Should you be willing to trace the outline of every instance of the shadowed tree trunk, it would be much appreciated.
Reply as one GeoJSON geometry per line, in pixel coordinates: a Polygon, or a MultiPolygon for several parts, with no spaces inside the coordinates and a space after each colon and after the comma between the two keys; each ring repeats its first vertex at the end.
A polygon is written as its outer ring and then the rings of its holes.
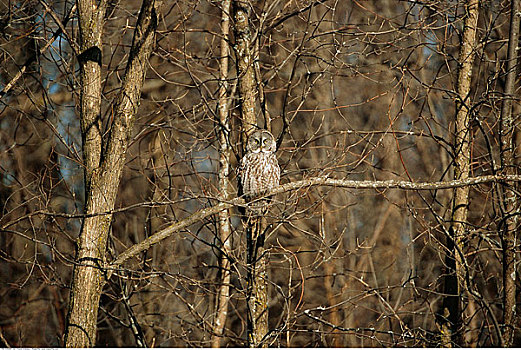
{"type": "MultiPolygon", "coordinates": [[[[513,341],[516,312],[516,261],[515,252],[518,215],[516,213],[518,206],[516,184],[511,183],[503,187],[502,200],[504,221],[502,223],[503,268],[504,308],[503,321],[504,325],[503,342],[504,347],[510,347],[513,341]]],[[[515,127],[512,112],[512,101],[515,91],[515,83],[517,68],[517,54],[519,42],[519,33],[521,4],[520,0],[511,0],[510,29],[506,69],[507,73],[506,78],[500,124],[501,170],[504,175],[517,175],[517,170],[514,161],[514,135],[515,127]]]]}
{"type": "MultiPolygon", "coordinates": [[[[465,286],[465,271],[464,246],[469,199],[469,187],[455,189],[454,193],[451,226],[449,232],[452,237],[448,237],[446,266],[445,289],[446,296],[444,297],[441,329],[443,346],[450,347],[455,343],[460,345],[461,339],[458,332],[461,325],[461,297],[462,291],[465,286]]],[[[465,16],[463,36],[458,59],[459,65],[457,88],[455,135],[454,180],[464,180],[470,177],[470,119],[471,115],[470,104],[470,90],[474,57],[474,51],[476,44],[476,38],[479,4],[479,0],[466,0],[465,5],[465,16]]]]}
{"type": "Polygon", "coordinates": [[[85,218],[81,229],[69,303],[69,310],[65,341],[66,347],[91,347],[96,345],[96,333],[99,302],[104,281],[105,253],[112,217],[109,213],[113,210],[134,120],[139,105],[141,88],[145,77],[146,66],[152,48],[157,21],[157,12],[158,2],[145,0],[142,5],[137,23],[121,90],[115,103],[113,121],[107,145],[102,154],[102,137],[100,127],[101,86],[100,79],[101,53],[101,37],[106,3],[100,2],[78,0],[78,11],[80,20],[81,50],[79,57],[82,89],[80,99],[80,116],[84,143],[83,148],[85,166],[86,192],[85,218]]]}

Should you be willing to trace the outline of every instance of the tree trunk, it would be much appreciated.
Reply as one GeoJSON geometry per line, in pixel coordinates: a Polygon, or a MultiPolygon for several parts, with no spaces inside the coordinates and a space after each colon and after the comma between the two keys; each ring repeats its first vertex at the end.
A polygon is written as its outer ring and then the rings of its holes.
{"type": "Polygon", "coordinates": [[[260,237],[265,226],[264,221],[261,217],[255,219],[251,229],[252,235],[248,237],[254,249],[253,253],[248,260],[248,271],[251,272],[251,293],[249,297],[250,327],[250,335],[248,333],[249,347],[268,347],[264,337],[268,334],[268,279],[267,272],[268,256],[262,245],[257,242],[265,240],[260,237]]]}
{"type": "MultiPolygon", "coordinates": [[[[442,340],[442,346],[451,347],[453,343],[460,344],[461,338],[458,333],[461,323],[461,292],[465,285],[465,271],[464,246],[469,198],[469,187],[455,189],[454,195],[450,232],[453,237],[448,237],[448,269],[445,280],[445,290],[449,293],[445,297],[443,305],[442,340]]],[[[458,59],[459,65],[457,88],[458,97],[456,102],[455,143],[454,180],[464,180],[469,178],[470,172],[470,90],[473,64],[474,60],[474,49],[476,45],[476,37],[479,8],[479,0],[466,0],[465,5],[466,14],[462,41],[458,59]]]]}
{"type": "MultiPolygon", "coordinates": [[[[94,176],[100,165],[102,142],[101,119],[101,38],[103,30],[106,1],[101,1],[97,7],[95,1],[79,0],[77,4],[79,23],[80,45],[80,53],[78,58],[80,69],[80,95],[79,108],[82,133],[85,187],[87,203],[84,210],[87,215],[93,213],[93,208],[99,206],[99,187],[98,180],[94,176]]],[[[107,230],[110,223],[110,217],[104,216],[94,216],[84,220],[79,238],[76,262],[73,273],[73,279],[69,303],[69,311],[65,336],[65,343],[67,347],[91,347],[95,345],[98,305],[102,287],[101,270],[107,234],[99,234],[103,230],[107,230]]]]}
{"type": "MultiPolygon", "coordinates": [[[[509,348],[512,344],[515,324],[516,306],[516,260],[515,255],[517,224],[517,217],[516,212],[518,205],[515,184],[504,185],[502,196],[503,214],[504,219],[502,240],[503,252],[503,267],[504,307],[503,322],[504,326],[503,337],[503,345],[509,348]]],[[[507,59],[507,71],[500,125],[500,138],[502,173],[506,175],[517,175],[517,170],[514,163],[514,121],[512,117],[512,101],[515,90],[515,83],[517,68],[517,50],[519,42],[519,36],[521,0],[511,0],[510,30],[507,59]]]]}
{"type": "MultiPolygon", "coordinates": [[[[219,163],[219,182],[220,198],[223,200],[228,200],[230,196],[228,178],[230,166],[229,134],[230,128],[227,95],[228,62],[229,48],[228,42],[229,38],[229,16],[231,5],[231,0],[222,0],[221,24],[222,30],[220,61],[220,81],[218,113],[219,113],[219,124],[216,126],[218,130],[220,152],[219,163]]],[[[219,239],[221,243],[221,283],[218,294],[217,302],[216,317],[214,325],[214,333],[212,336],[212,347],[216,348],[220,346],[224,332],[227,316],[231,275],[231,264],[229,258],[231,250],[230,240],[232,232],[230,222],[230,214],[229,210],[225,210],[218,213],[219,223],[219,239]]]]}
{"type": "Polygon", "coordinates": [[[145,76],[146,66],[151,50],[157,23],[156,2],[152,0],[143,2],[138,19],[122,88],[116,101],[114,119],[105,152],[101,155],[100,108],[101,101],[98,96],[101,92],[99,73],[101,58],[101,34],[105,9],[104,1],[96,8],[95,2],[79,0],[80,25],[83,29],[82,36],[82,50],[79,59],[83,74],[80,116],[84,143],[83,147],[85,160],[86,194],[85,218],[80,233],[76,263],[74,268],[65,341],[66,347],[95,347],[98,309],[104,278],[105,252],[114,206],[135,115],[139,106],[140,92],[145,76]],[[90,110],[91,105],[99,109],[90,110]]]}
{"type": "MultiPolygon", "coordinates": [[[[268,331],[268,305],[267,264],[267,259],[262,246],[263,240],[262,234],[265,224],[261,217],[248,217],[245,221],[245,225],[247,245],[247,297],[248,311],[247,342],[250,347],[266,347],[266,343],[262,342],[268,331]]],[[[234,1],[234,11],[238,83],[241,107],[242,143],[245,147],[248,136],[254,131],[257,124],[255,109],[257,90],[254,66],[255,58],[252,53],[251,32],[249,20],[249,2],[243,1],[234,1]]]]}
{"type": "Polygon", "coordinates": [[[242,144],[245,145],[248,137],[254,130],[257,125],[256,118],[255,107],[257,91],[253,62],[254,58],[252,54],[251,41],[251,32],[249,20],[249,3],[245,1],[241,1],[235,0],[234,5],[235,35],[236,39],[237,70],[241,112],[242,134],[241,132],[242,144]]]}

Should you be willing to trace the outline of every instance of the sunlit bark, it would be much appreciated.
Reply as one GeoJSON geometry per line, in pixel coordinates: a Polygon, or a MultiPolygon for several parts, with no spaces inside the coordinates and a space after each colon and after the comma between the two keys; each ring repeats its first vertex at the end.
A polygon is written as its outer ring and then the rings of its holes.
{"type": "MultiPolygon", "coordinates": [[[[224,0],[221,4],[221,28],[222,32],[220,57],[220,76],[219,99],[218,103],[219,123],[215,124],[219,135],[219,173],[218,173],[220,197],[223,200],[228,200],[230,196],[229,192],[230,186],[228,179],[230,168],[230,158],[229,139],[230,129],[227,91],[229,44],[228,46],[231,0],[224,0]]],[[[224,331],[227,318],[231,276],[231,265],[229,257],[231,250],[231,236],[232,232],[230,222],[230,213],[227,209],[218,213],[219,221],[219,238],[222,250],[220,260],[221,279],[217,298],[216,317],[214,323],[214,333],[212,336],[212,347],[220,347],[221,341],[224,331]]]]}
{"type": "MultiPolygon", "coordinates": [[[[86,189],[85,214],[107,213],[113,210],[133,124],[140,100],[140,91],[145,77],[146,67],[151,50],[157,25],[157,2],[144,0],[138,19],[122,88],[114,107],[114,120],[106,149],[102,155],[101,146],[100,115],[100,100],[101,88],[99,74],[101,62],[101,35],[103,27],[103,18],[105,11],[104,2],[96,7],[96,2],[79,0],[77,5],[83,30],[81,47],[85,50],[80,54],[80,63],[84,64],[82,76],[85,75],[82,81],[84,89],[80,98],[82,129],[84,142],[86,189]]],[[[76,263],[74,268],[65,341],[66,347],[91,347],[96,345],[97,316],[101,293],[104,282],[105,255],[112,214],[86,216],[80,233],[76,263]]]]}
{"type": "MultiPolygon", "coordinates": [[[[461,342],[458,332],[461,325],[461,292],[465,286],[465,266],[464,249],[469,200],[469,187],[455,189],[453,201],[452,217],[450,231],[452,237],[448,237],[447,276],[445,282],[445,291],[447,295],[444,300],[443,308],[442,337],[442,344],[447,347],[461,342]]],[[[465,15],[464,28],[460,51],[458,57],[459,67],[457,85],[457,112],[455,124],[455,131],[454,180],[467,180],[470,176],[470,134],[471,106],[470,91],[475,53],[479,5],[479,0],[468,0],[465,4],[465,15]]]]}

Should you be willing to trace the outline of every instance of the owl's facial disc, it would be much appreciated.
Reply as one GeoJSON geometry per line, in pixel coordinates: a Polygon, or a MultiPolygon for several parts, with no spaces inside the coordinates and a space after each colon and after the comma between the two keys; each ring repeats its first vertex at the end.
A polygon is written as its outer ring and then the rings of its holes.
{"type": "Polygon", "coordinates": [[[265,137],[264,136],[261,140],[261,148],[262,152],[267,153],[271,152],[270,151],[269,139],[265,137]]]}
{"type": "Polygon", "coordinates": [[[261,133],[260,142],[261,142],[260,147],[263,153],[272,153],[272,135],[267,132],[263,132],[261,133]]]}

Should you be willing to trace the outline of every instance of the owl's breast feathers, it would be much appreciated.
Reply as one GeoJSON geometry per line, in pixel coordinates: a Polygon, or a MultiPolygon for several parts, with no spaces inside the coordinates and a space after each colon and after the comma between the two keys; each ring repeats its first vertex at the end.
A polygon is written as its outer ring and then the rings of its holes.
{"type": "Polygon", "coordinates": [[[239,180],[244,194],[254,195],[271,189],[279,185],[280,177],[280,169],[275,153],[265,153],[263,152],[255,153],[249,152],[242,159],[239,173],[240,177],[239,180]]]}

